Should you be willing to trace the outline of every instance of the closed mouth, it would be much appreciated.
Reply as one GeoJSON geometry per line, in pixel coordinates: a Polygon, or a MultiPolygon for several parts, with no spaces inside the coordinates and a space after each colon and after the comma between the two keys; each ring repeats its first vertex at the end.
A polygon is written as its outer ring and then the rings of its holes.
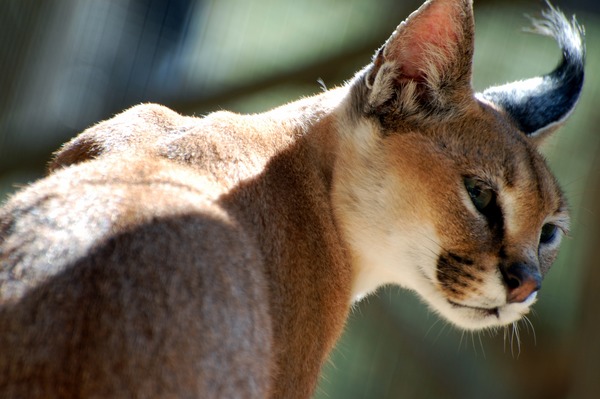
{"type": "Polygon", "coordinates": [[[490,308],[476,307],[460,304],[451,300],[447,300],[453,307],[458,308],[468,309],[476,311],[480,313],[485,317],[492,316],[499,318],[499,308],[497,307],[490,308]]]}

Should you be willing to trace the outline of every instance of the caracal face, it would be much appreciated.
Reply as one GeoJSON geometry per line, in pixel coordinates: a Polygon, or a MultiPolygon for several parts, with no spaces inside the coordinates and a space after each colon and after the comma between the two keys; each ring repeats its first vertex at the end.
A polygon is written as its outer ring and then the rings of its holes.
{"type": "Polygon", "coordinates": [[[342,217],[355,246],[360,248],[354,290],[355,297],[359,298],[383,283],[396,283],[416,291],[440,314],[460,327],[472,329],[505,325],[520,319],[535,301],[541,280],[555,258],[562,235],[568,228],[568,214],[565,200],[547,166],[535,147],[495,109],[485,102],[474,98],[468,115],[442,126],[431,126],[400,133],[383,134],[367,122],[363,127],[373,140],[368,146],[372,155],[367,157],[356,154],[348,159],[350,173],[344,176],[338,192],[342,217]],[[511,290],[512,278],[518,286],[511,290]]]}
{"type": "Polygon", "coordinates": [[[437,312],[460,328],[473,329],[501,326],[515,322],[528,313],[537,296],[543,277],[556,257],[561,237],[568,231],[569,219],[566,200],[538,149],[543,140],[569,115],[579,96],[574,88],[582,86],[585,51],[581,28],[552,7],[544,13],[545,20],[532,21],[537,32],[556,38],[563,53],[563,61],[552,73],[542,77],[491,88],[476,94],[471,87],[471,61],[473,50],[473,21],[468,2],[428,2],[405,21],[375,56],[372,64],[355,77],[344,116],[339,118],[341,141],[333,197],[338,219],[351,244],[354,264],[353,298],[358,299],[384,284],[399,284],[415,291],[437,312]]]}

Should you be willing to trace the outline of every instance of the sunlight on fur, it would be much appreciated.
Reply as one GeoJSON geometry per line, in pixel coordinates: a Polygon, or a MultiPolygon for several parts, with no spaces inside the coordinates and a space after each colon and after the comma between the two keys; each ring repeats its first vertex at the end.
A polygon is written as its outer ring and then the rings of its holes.
{"type": "Polygon", "coordinates": [[[352,304],[389,283],[414,291],[440,318],[464,330],[460,344],[484,347],[479,332],[503,330],[505,350],[518,358],[523,330],[536,333],[528,316],[569,225],[569,211],[564,194],[539,150],[540,143],[573,112],[584,82],[585,51],[582,27],[549,5],[535,27],[558,42],[563,60],[548,75],[474,92],[471,83],[474,40],[474,20],[471,0],[429,0],[400,24],[366,67],[342,86],[252,116],[220,111],[201,117],[183,116],[161,105],[142,103],[91,127],[63,145],[53,156],[47,176],[15,193],[0,210],[0,397],[104,397],[311,398],[323,363],[344,329],[352,304]]]}

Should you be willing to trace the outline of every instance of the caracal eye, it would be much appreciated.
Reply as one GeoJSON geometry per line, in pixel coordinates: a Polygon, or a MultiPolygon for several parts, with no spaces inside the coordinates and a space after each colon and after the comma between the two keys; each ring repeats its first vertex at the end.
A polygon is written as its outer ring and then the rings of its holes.
{"type": "Polygon", "coordinates": [[[540,243],[545,244],[551,242],[554,238],[556,234],[558,229],[556,225],[549,223],[547,223],[542,227],[540,237],[540,243]]]}
{"type": "Polygon", "coordinates": [[[473,203],[479,212],[484,212],[487,207],[491,204],[494,194],[493,190],[486,185],[482,182],[474,178],[465,178],[464,183],[467,191],[473,203]]]}

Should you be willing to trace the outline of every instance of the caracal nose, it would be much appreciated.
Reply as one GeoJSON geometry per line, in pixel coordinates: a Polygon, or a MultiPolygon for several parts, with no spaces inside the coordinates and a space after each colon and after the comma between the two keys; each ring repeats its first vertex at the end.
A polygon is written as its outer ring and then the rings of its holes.
{"type": "Polygon", "coordinates": [[[542,278],[538,268],[533,266],[522,263],[514,263],[507,267],[501,269],[505,284],[507,288],[507,301],[510,303],[518,303],[523,302],[529,298],[534,293],[538,291],[541,287],[542,278]]]}

